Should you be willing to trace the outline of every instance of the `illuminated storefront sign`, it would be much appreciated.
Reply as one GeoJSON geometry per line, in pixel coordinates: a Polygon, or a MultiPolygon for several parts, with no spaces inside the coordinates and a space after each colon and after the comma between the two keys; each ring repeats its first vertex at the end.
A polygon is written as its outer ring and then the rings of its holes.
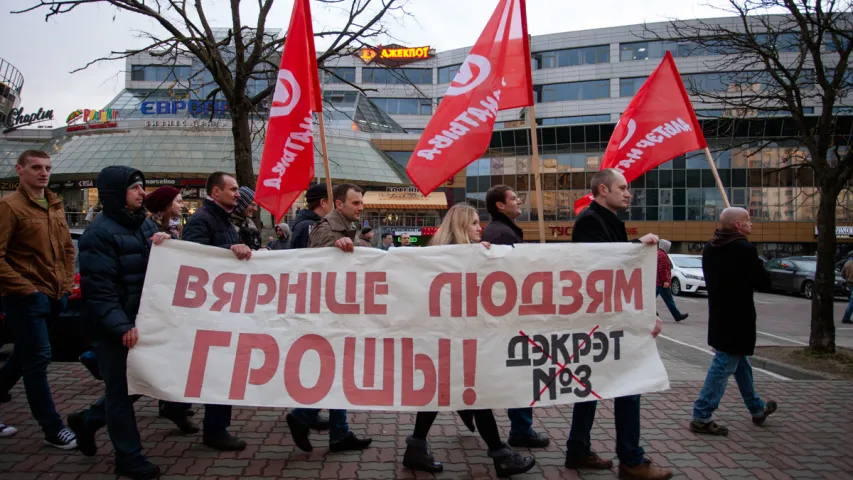
{"type": "MultiPolygon", "coordinates": [[[[835,236],[838,238],[853,237],[853,226],[835,226],[835,236]]],[[[818,228],[814,227],[814,232],[816,238],[818,235],[818,228]]]]}
{"type": "Polygon", "coordinates": [[[226,101],[206,101],[193,100],[189,101],[154,101],[142,102],[140,105],[140,111],[145,115],[177,115],[183,113],[189,113],[190,115],[213,114],[223,114],[228,112],[229,108],[226,101]]]}
{"type": "Polygon", "coordinates": [[[51,120],[54,118],[53,110],[44,110],[43,108],[39,108],[36,112],[28,114],[24,114],[24,108],[20,107],[11,110],[6,120],[6,128],[3,133],[7,133],[21,127],[27,126],[51,120]]]}
{"type": "Polygon", "coordinates": [[[101,110],[79,109],[74,111],[67,117],[66,122],[69,126],[76,123],[82,123],[99,122],[104,123],[118,120],[119,115],[119,111],[115,109],[107,108],[109,109],[101,110]]]}
{"type": "Polygon", "coordinates": [[[434,54],[430,51],[430,46],[416,47],[405,47],[397,45],[387,45],[389,46],[368,47],[364,47],[358,52],[358,56],[367,64],[373,63],[394,66],[398,66],[431,58],[434,54]]]}

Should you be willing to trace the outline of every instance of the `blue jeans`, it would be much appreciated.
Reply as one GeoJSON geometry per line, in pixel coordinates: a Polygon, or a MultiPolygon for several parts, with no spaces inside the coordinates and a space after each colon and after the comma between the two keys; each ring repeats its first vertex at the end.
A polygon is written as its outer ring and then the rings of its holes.
{"type": "Polygon", "coordinates": [[[710,365],[703,388],[694,404],[693,415],[693,420],[702,423],[707,423],[711,421],[713,412],[719,407],[719,403],[724,394],[730,376],[734,374],[736,382],[747,408],[753,416],[763,416],[765,404],[756,393],[753,378],[752,368],[747,356],[731,355],[723,352],[717,351],[710,365]]]}
{"type": "MultiPolygon", "coordinates": [[[[620,462],[630,466],[637,466],[644,462],[644,449],[639,445],[640,435],[640,407],[641,399],[640,395],[625,396],[614,399],[614,405],[616,436],[616,452],[620,462]]],[[[567,458],[582,459],[587,457],[592,453],[591,446],[591,431],[593,426],[597,401],[574,403],[572,424],[567,442],[567,458]]]]}
{"type": "Polygon", "coordinates": [[[533,419],[533,408],[516,408],[514,409],[507,409],[508,415],[511,422],[510,433],[509,438],[523,438],[535,435],[535,432],[532,427],[533,419]]]}
{"type": "Polygon", "coordinates": [[[851,288],[850,295],[850,300],[842,318],[842,322],[850,322],[851,320],[851,316],[853,316],[853,288],[851,288]]]}
{"type": "Polygon", "coordinates": [[[682,315],[678,309],[676,305],[670,288],[666,287],[658,286],[656,288],[656,296],[661,296],[674,319],[678,320],[682,315]]]}
{"type": "Polygon", "coordinates": [[[64,428],[61,418],[55,407],[47,377],[47,368],[51,361],[51,350],[48,331],[48,320],[57,318],[67,305],[67,296],[63,296],[60,300],[52,299],[40,292],[26,296],[8,296],[3,299],[8,323],[14,335],[14,349],[13,354],[0,371],[0,391],[8,392],[22,377],[28,403],[34,418],[39,424],[46,436],[54,435],[64,428]]]}
{"type": "MultiPolygon", "coordinates": [[[[347,421],[347,410],[334,410],[329,410],[329,426],[330,424],[329,435],[330,443],[334,443],[341,440],[346,437],[350,430],[347,421]]],[[[311,425],[315,423],[320,412],[320,409],[297,408],[292,411],[293,416],[302,423],[307,425],[311,425]]]]}
{"type": "Polygon", "coordinates": [[[129,465],[141,459],[142,444],[135,417],[134,404],[141,396],[128,394],[126,374],[128,349],[117,340],[96,342],[95,346],[100,370],[104,379],[105,393],[96,403],[82,413],[87,430],[96,431],[106,425],[115,451],[117,464],[129,465]]]}

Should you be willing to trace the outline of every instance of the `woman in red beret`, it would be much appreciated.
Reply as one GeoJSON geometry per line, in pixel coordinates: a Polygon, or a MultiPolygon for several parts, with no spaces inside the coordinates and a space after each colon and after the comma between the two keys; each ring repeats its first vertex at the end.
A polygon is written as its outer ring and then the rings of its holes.
{"type": "Polygon", "coordinates": [[[181,222],[183,203],[180,191],[176,188],[169,186],[164,186],[159,188],[150,194],[146,195],[144,202],[146,208],[149,212],[151,221],[156,225],[157,231],[168,233],[172,239],[180,239],[180,234],[182,227],[181,222]]]}

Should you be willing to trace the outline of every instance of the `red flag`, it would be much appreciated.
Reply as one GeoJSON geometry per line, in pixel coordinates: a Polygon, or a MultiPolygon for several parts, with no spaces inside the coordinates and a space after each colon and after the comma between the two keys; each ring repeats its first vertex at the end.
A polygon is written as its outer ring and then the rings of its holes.
{"type": "MultiPolygon", "coordinates": [[[[705,148],[707,144],[689,98],[671,54],[667,51],[664,59],[639,90],[621,117],[611,137],[601,163],[600,169],[612,168],[620,171],[629,183],[651,169],[687,152],[705,148]]],[[[575,202],[574,209],[577,214],[589,205],[593,197],[591,193],[575,202]]]]}
{"type": "Polygon", "coordinates": [[[444,95],[443,99],[420,139],[406,169],[410,178],[425,196],[484,153],[490,143],[497,111],[532,105],[533,101],[530,67],[530,55],[527,30],[525,0],[501,0],[491,18],[444,95]]]}
{"type": "Polygon", "coordinates": [[[313,112],[317,112],[322,106],[309,0],[295,0],[270,110],[270,114],[256,188],[255,201],[271,213],[277,220],[283,217],[300,193],[306,190],[314,176],[313,112]]]}

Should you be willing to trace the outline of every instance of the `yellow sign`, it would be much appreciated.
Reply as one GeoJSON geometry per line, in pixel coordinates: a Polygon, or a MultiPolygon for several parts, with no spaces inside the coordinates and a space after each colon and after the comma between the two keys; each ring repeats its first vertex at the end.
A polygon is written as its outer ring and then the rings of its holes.
{"type": "Polygon", "coordinates": [[[366,63],[374,62],[381,64],[387,64],[398,65],[426,59],[431,57],[430,50],[430,46],[416,47],[404,47],[392,45],[383,47],[363,47],[359,53],[359,57],[366,63]]]}

